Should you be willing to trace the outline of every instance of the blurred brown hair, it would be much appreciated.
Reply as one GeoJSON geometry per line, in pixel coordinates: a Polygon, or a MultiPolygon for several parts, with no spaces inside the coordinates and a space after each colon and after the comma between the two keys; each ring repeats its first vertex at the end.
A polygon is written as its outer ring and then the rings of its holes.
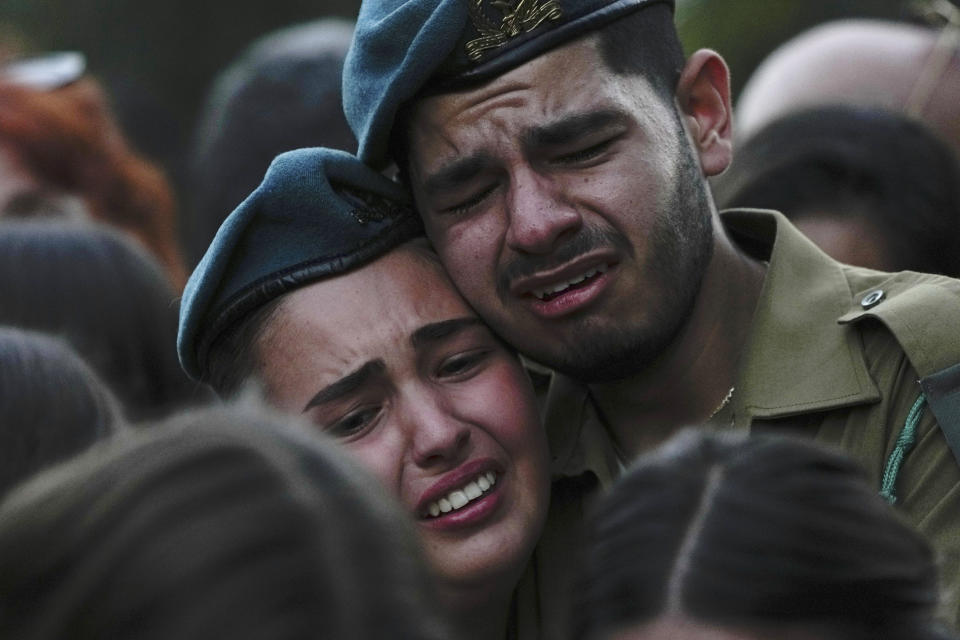
{"type": "Polygon", "coordinates": [[[112,114],[100,85],[90,77],[52,91],[34,89],[0,82],[0,143],[18,157],[34,174],[38,180],[54,188],[83,197],[94,218],[130,233],[158,258],[176,288],[181,290],[186,274],[176,237],[176,204],[170,185],[160,170],[129,147],[112,114]]]}

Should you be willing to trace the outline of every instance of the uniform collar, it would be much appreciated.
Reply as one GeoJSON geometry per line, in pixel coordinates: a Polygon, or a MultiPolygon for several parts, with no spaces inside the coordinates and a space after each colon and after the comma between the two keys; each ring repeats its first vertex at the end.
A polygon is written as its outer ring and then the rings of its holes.
{"type": "Polygon", "coordinates": [[[609,487],[622,470],[622,464],[613,440],[599,415],[586,386],[564,375],[554,372],[545,404],[544,416],[551,453],[551,471],[553,479],[579,476],[585,473],[592,473],[603,487],[609,487]]]}
{"type": "MultiPolygon", "coordinates": [[[[735,242],[769,264],[748,342],[742,354],[732,406],[736,426],[746,428],[754,418],[775,418],[878,401],[881,395],[870,375],[856,333],[837,322],[850,309],[855,299],[842,266],[814,246],[779,213],[759,210],[732,210],[721,213],[721,220],[735,242]]],[[[592,471],[603,486],[609,486],[622,466],[614,444],[584,385],[554,372],[545,406],[545,418],[551,447],[553,477],[569,477],[592,471]]]]}
{"type": "Polygon", "coordinates": [[[825,254],[808,240],[779,213],[759,210],[732,210],[721,213],[723,224],[734,241],[768,259],[769,264],[747,344],[742,354],[733,402],[735,425],[745,427],[755,418],[775,418],[879,401],[880,394],[868,371],[857,333],[837,322],[850,308],[854,298],[843,266],[825,254]]]}

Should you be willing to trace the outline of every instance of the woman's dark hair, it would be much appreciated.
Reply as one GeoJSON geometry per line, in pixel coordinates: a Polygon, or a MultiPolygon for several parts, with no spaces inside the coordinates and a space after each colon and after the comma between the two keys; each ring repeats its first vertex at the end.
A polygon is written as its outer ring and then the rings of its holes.
{"type": "Polygon", "coordinates": [[[945,637],[929,623],[939,595],[932,552],[921,536],[903,523],[867,483],[861,470],[847,458],[807,442],[772,436],[753,436],[686,431],[657,451],[642,458],[603,501],[593,519],[576,622],[577,638],[598,638],[614,630],[672,615],[719,625],[766,626],[808,625],[829,630],[845,639],[921,640],[945,637]]]}
{"type": "Polygon", "coordinates": [[[204,366],[203,381],[207,384],[222,398],[226,399],[234,397],[246,389],[255,378],[261,363],[259,351],[259,343],[264,332],[277,315],[284,297],[281,295],[241,318],[233,325],[224,330],[212,343],[204,366]]]}
{"type": "Polygon", "coordinates": [[[70,639],[203,640],[214,638],[273,640],[320,638],[438,640],[445,637],[433,612],[429,581],[413,531],[377,482],[343,460],[345,455],[333,442],[293,430],[289,424],[248,404],[187,413],[149,429],[123,433],[83,455],[17,488],[0,507],[0,637],[22,640],[70,639]]]}
{"type": "Polygon", "coordinates": [[[180,368],[176,355],[177,307],[174,293],[159,266],[142,250],[118,232],[99,225],[76,225],[35,222],[0,223],[0,323],[61,336],[81,355],[116,394],[132,420],[156,417],[202,396],[180,368]]]}
{"type": "Polygon", "coordinates": [[[848,106],[829,106],[798,112],[774,121],[741,143],[727,172],[714,180],[714,192],[719,207],[755,207],[777,209],[793,220],[809,216],[831,216],[837,219],[858,219],[876,229],[889,249],[892,270],[914,270],[960,277],[960,168],[950,148],[920,123],[896,113],[848,106]]]}
{"type": "Polygon", "coordinates": [[[84,362],[65,343],[45,335],[0,326],[0,497],[14,485],[46,467],[69,458],[112,432],[119,422],[116,405],[110,393],[84,362]]]}

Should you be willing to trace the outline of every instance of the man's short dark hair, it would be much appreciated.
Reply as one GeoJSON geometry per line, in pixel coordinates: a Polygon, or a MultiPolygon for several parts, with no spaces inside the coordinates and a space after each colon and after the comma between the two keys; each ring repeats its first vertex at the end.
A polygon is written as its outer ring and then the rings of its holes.
{"type": "Polygon", "coordinates": [[[661,98],[671,101],[685,62],[685,55],[673,22],[673,13],[668,4],[659,3],[631,13],[599,30],[599,48],[601,56],[608,69],[619,75],[631,76],[641,75],[648,79],[661,98]]]}

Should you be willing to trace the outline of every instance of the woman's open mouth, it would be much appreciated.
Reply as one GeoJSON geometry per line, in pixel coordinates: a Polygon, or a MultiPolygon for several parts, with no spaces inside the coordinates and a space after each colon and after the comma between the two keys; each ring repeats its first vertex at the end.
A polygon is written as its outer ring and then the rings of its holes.
{"type": "Polygon", "coordinates": [[[463,485],[449,492],[444,496],[435,501],[429,503],[426,508],[428,518],[436,518],[463,508],[491,491],[497,480],[497,474],[493,471],[485,471],[463,485]]]}

